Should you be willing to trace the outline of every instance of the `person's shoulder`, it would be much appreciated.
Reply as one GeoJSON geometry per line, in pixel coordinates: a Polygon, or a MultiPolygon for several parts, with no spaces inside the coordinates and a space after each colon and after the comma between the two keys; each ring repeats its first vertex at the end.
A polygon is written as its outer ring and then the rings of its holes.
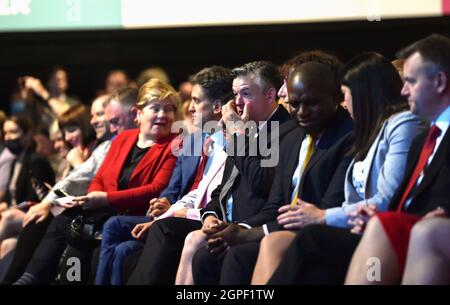
{"type": "Polygon", "coordinates": [[[414,132],[416,134],[420,133],[426,129],[426,124],[418,115],[414,114],[410,111],[403,111],[398,113],[394,114],[388,119],[387,124],[387,134],[391,134],[404,131],[406,130],[409,133],[414,132]]]}
{"type": "Polygon", "coordinates": [[[110,140],[105,140],[103,141],[96,146],[98,147],[95,147],[94,152],[97,151],[101,151],[106,149],[110,146],[112,141],[110,140]]]}
{"type": "Polygon", "coordinates": [[[408,110],[393,114],[388,120],[389,123],[392,124],[400,124],[406,122],[412,121],[413,122],[422,122],[422,119],[417,115],[408,110]]]}
{"type": "Polygon", "coordinates": [[[94,156],[102,155],[109,150],[110,147],[112,142],[111,140],[105,140],[99,144],[98,145],[93,151],[92,154],[94,156]]]}
{"type": "Polygon", "coordinates": [[[116,138],[125,138],[129,136],[139,134],[139,130],[138,128],[134,128],[132,129],[126,130],[121,132],[121,133],[118,134],[116,138]]]}
{"type": "Polygon", "coordinates": [[[133,129],[131,129],[120,132],[113,140],[112,143],[121,143],[132,138],[134,139],[139,133],[139,129],[137,128],[133,129]]]}
{"type": "Polygon", "coordinates": [[[296,121],[293,120],[287,124],[284,124],[280,126],[281,143],[285,143],[283,144],[286,145],[286,143],[290,143],[289,145],[293,144],[305,135],[305,130],[300,127],[296,121]]]}

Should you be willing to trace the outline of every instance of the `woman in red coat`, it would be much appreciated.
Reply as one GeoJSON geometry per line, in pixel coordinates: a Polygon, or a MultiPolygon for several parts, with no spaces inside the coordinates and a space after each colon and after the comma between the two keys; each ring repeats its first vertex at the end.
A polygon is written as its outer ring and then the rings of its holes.
{"type": "MultiPolygon", "coordinates": [[[[175,134],[171,133],[172,124],[177,117],[177,110],[180,104],[180,100],[176,91],[170,86],[156,79],[152,79],[140,88],[136,106],[137,122],[140,128],[122,132],[114,139],[102,165],[93,179],[88,192],[85,196],[75,197],[67,210],[53,219],[21,278],[15,283],[20,284],[49,284],[55,278],[60,258],[69,242],[71,223],[81,215],[87,217],[96,213],[88,210],[112,207],[119,213],[126,213],[134,215],[145,215],[149,200],[158,196],[167,185],[176,162],[176,156],[172,153],[180,144],[175,134]]],[[[82,266],[89,266],[90,254],[93,248],[84,242],[78,240],[71,243],[64,257],[78,256],[82,261],[82,266]]],[[[71,280],[64,277],[66,270],[60,270],[61,276],[60,283],[69,284],[71,280]]],[[[89,276],[89,267],[82,270],[82,282],[87,280],[89,276]]],[[[60,265],[64,268],[69,265],[63,261],[60,265]]],[[[116,123],[111,119],[110,124],[116,123]]]]}
{"type": "Polygon", "coordinates": [[[178,94],[168,85],[156,79],[152,79],[141,87],[138,97],[137,107],[137,120],[140,128],[123,132],[115,139],[99,170],[93,179],[86,196],[75,197],[74,201],[86,209],[93,209],[110,205],[120,213],[136,215],[144,215],[148,208],[149,200],[159,196],[160,192],[167,186],[177,159],[171,151],[177,147],[177,141],[173,141],[177,134],[171,133],[171,127],[176,118],[177,109],[180,104],[178,94]]]}

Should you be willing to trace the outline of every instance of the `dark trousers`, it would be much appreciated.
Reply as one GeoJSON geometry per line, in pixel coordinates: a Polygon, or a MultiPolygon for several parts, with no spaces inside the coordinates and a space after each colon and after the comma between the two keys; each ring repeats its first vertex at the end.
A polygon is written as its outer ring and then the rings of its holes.
{"type": "Polygon", "coordinates": [[[148,232],[144,248],[135,269],[128,280],[127,284],[133,285],[152,284],[174,284],[179,263],[186,236],[191,232],[201,228],[201,222],[184,218],[170,217],[171,218],[162,219],[154,222],[148,232]]]}
{"type": "Polygon", "coordinates": [[[304,228],[298,232],[293,242],[289,247],[281,263],[268,283],[278,285],[301,284],[343,284],[353,254],[361,238],[360,235],[353,234],[347,229],[337,228],[324,225],[312,225],[304,228]]]}
{"type": "Polygon", "coordinates": [[[0,283],[3,285],[10,285],[16,281],[24,272],[35,251],[43,237],[48,227],[53,219],[53,216],[50,214],[48,218],[42,222],[37,224],[34,222],[29,223],[26,227],[23,228],[18,238],[18,240],[12,261],[2,282],[0,283]]]}
{"type": "Polygon", "coordinates": [[[67,245],[67,231],[74,216],[70,212],[70,210],[67,210],[54,218],[51,222],[46,232],[34,253],[25,271],[34,275],[39,284],[48,284],[52,283],[56,276],[60,259],[67,245]]]}
{"type": "Polygon", "coordinates": [[[96,214],[102,211],[96,210],[84,210],[77,207],[65,210],[62,214],[55,217],[51,222],[47,230],[40,243],[36,249],[25,271],[27,273],[31,273],[39,284],[48,284],[52,283],[56,276],[59,268],[61,270],[59,283],[66,284],[79,284],[80,282],[74,282],[71,277],[67,277],[70,268],[73,267],[73,258],[77,258],[81,264],[82,277],[81,284],[89,280],[91,271],[90,264],[93,249],[98,245],[87,243],[81,243],[79,244],[74,242],[67,248],[69,242],[71,222],[78,216],[82,214],[85,218],[96,214]],[[66,249],[65,255],[61,261],[62,255],[66,249]]]}
{"type": "Polygon", "coordinates": [[[224,257],[222,271],[220,277],[220,285],[250,285],[254,269],[259,252],[260,241],[256,241],[254,242],[250,242],[234,246],[230,248],[224,257]]]}
{"type": "Polygon", "coordinates": [[[193,257],[192,264],[192,268],[194,283],[197,285],[217,285],[220,280],[220,276],[222,268],[223,256],[217,256],[210,254],[209,249],[205,246],[197,250],[193,257]]]}
{"type": "Polygon", "coordinates": [[[83,246],[79,245],[74,246],[70,245],[67,245],[59,261],[58,270],[57,269],[58,275],[56,283],[59,285],[94,285],[95,272],[92,272],[92,258],[94,254],[96,248],[91,245],[87,245],[83,246]],[[75,265],[73,258],[76,258],[80,263],[79,267],[79,271],[74,271],[75,265]],[[79,277],[75,277],[75,272],[79,272],[79,277]]]}
{"type": "Polygon", "coordinates": [[[250,284],[253,271],[259,251],[259,241],[256,241],[233,246],[221,256],[217,256],[210,254],[207,247],[200,248],[195,254],[193,258],[192,267],[194,282],[195,284],[204,285],[215,285],[219,284],[228,285],[245,285],[250,284]]]}
{"type": "Polygon", "coordinates": [[[143,250],[141,249],[140,249],[126,256],[124,263],[123,270],[123,278],[125,283],[127,283],[131,276],[131,275],[136,268],[143,250]]]}

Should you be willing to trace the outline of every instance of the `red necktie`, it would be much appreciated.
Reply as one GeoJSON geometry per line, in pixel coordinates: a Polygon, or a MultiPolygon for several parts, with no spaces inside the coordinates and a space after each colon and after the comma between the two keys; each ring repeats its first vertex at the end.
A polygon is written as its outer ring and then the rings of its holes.
{"type": "Polygon", "coordinates": [[[414,170],[412,174],[398,206],[398,212],[402,211],[407,198],[412,190],[416,184],[418,178],[419,178],[420,174],[424,169],[430,156],[433,152],[436,144],[436,141],[441,132],[441,130],[434,124],[430,129],[424,145],[420,154],[419,159],[414,170]]]}
{"type": "Polygon", "coordinates": [[[200,182],[203,176],[204,171],[208,158],[208,154],[209,148],[212,142],[212,141],[211,137],[209,137],[205,139],[202,150],[202,155],[200,163],[197,169],[197,173],[190,191],[197,189],[200,182]]]}

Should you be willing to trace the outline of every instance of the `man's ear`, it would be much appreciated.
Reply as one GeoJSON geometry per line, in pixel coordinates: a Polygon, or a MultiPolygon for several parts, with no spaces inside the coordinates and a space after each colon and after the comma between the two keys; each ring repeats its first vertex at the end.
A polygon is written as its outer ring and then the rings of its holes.
{"type": "Polygon", "coordinates": [[[140,110],[136,107],[132,107],[129,111],[129,115],[134,119],[136,119],[138,115],[140,112],[140,110]]]}
{"type": "Polygon", "coordinates": [[[213,110],[214,114],[221,114],[222,108],[221,100],[219,99],[218,99],[213,102],[213,110]]]}
{"type": "Polygon", "coordinates": [[[135,124],[138,125],[140,124],[139,119],[139,115],[142,111],[136,107],[132,107],[129,111],[129,118],[130,118],[132,122],[133,120],[135,124]]]}
{"type": "Polygon", "coordinates": [[[440,71],[436,74],[435,79],[435,83],[436,89],[440,95],[441,94],[444,93],[447,89],[448,91],[448,81],[449,81],[448,77],[445,72],[441,71],[440,71]]]}
{"type": "Polygon", "coordinates": [[[277,91],[274,87],[270,88],[266,91],[265,96],[267,100],[271,103],[276,100],[277,96],[277,91]]]}

